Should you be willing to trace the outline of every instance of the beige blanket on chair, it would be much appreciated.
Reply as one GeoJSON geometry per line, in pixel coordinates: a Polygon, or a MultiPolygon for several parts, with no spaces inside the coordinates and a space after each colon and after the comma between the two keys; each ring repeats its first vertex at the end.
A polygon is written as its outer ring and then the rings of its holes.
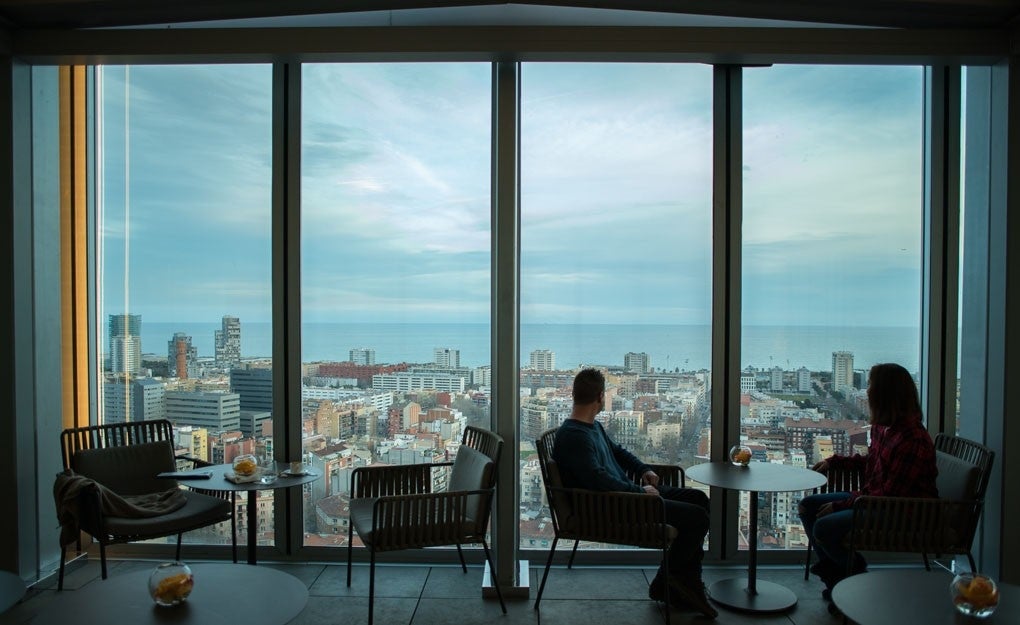
{"type": "Polygon", "coordinates": [[[187,502],[184,492],[176,487],[161,492],[130,496],[121,496],[91,479],[68,470],[57,474],[54,486],[54,495],[59,523],[61,528],[60,537],[61,546],[75,542],[79,534],[79,503],[81,495],[91,490],[98,491],[102,513],[106,516],[137,518],[151,517],[166,514],[182,508],[187,502]]]}

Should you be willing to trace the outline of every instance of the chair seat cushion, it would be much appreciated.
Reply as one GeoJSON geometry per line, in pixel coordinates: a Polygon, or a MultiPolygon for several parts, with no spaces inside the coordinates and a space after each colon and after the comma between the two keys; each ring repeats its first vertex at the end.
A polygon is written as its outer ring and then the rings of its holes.
{"type": "Polygon", "coordinates": [[[228,520],[231,512],[231,507],[229,502],[219,498],[189,491],[184,491],[187,502],[184,507],[165,515],[143,518],[105,517],[107,532],[116,537],[134,536],[139,537],[160,537],[204,526],[220,520],[228,520]]]}
{"type": "Polygon", "coordinates": [[[450,533],[464,537],[475,536],[478,529],[473,521],[466,519],[451,531],[434,532],[423,526],[403,527],[396,525],[386,525],[379,530],[383,536],[377,538],[373,531],[373,515],[375,503],[379,498],[359,498],[351,500],[349,521],[365,546],[370,547],[377,551],[397,550],[415,547],[422,547],[454,544],[448,538],[450,533]]]}

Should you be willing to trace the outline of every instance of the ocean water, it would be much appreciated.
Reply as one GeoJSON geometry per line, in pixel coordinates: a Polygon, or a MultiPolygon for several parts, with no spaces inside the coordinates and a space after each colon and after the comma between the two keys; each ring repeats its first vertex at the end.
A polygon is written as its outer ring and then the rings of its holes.
{"type": "MultiPolygon", "coordinates": [[[[698,325],[669,325],[523,324],[521,330],[520,363],[525,366],[533,349],[553,350],[557,368],[568,369],[583,364],[622,365],[626,352],[646,352],[654,369],[698,370],[711,368],[711,327],[698,325]]],[[[854,367],[861,370],[879,362],[898,362],[911,371],[917,371],[919,359],[919,329],[913,327],[758,326],[748,326],[743,329],[741,367],[797,369],[802,366],[814,371],[831,370],[832,351],[854,352],[854,367]]],[[[473,367],[490,363],[490,337],[488,324],[310,323],[302,328],[302,362],[347,360],[352,348],[374,348],[377,363],[432,363],[434,347],[460,349],[461,365],[473,367]]],[[[142,352],[166,355],[169,340],[176,331],[190,335],[200,357],[214,356],[214,333],[221,323],[180,323],[148,322],[142,321],[142,352]]],[[[243,358],[271,357],[272,335],[270,323],[247,323],[241,320],[241,345],[243,358]]]]}

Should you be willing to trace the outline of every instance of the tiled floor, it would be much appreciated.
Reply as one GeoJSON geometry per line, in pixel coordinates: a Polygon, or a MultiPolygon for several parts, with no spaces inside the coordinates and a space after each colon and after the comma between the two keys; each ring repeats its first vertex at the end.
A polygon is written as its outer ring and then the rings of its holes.
{"type": "MultiPolygon", "coordinates": [[[[647,584],[655,571],[637,568],[554,568],[550,573],[539,613],[532,608],[542,569],[531,568],[531,600],[508,599],[506,616],[501,614],[498,600],[481,598],[481,567],[470,567],[466,576],[458,566],[380,565],[377,571],[375,619],[376,625],[455,625],[585,624],[615,623],[633,625],[658,625],[665,622],[660,605],[647,599],[647,584]]],[[[368,566],[356,564],[351,589],[345,585],[346,568],[342,564],[259,564],[291,573],[307,585],[310,596],[306,607],[290,625],[327,625],[367,622],[368,566]]],[[[820,595],[821,583],[815,578],[804,582],[802,567],[760,568],[759,578],[782,584],[796,593],[800,600],[793,610],[779,615],[749,615],[720,608],[716,623],[723,625],[762,624],[793,625],[841,625],[842,619],[830,615],[820,595]]],[[[55,596],[56,590],[33,588],[25,599],[0,616],[0,625],[26,624],[55,596]]],[[[100,584],[98,562],[92,560],[70,573],[65,581],[65,592],[87,592],[90,585],[100,584]]],[[[139,561],[111,561],[110,576],[154,566],[152,562],[139,561]]],[[[673,609],[671,623],[680,625],[712,622],[695,612],[673,609]]],[[[747,573],[739,569],[707,568],[704,575],[706,583],[747,573]]]]}

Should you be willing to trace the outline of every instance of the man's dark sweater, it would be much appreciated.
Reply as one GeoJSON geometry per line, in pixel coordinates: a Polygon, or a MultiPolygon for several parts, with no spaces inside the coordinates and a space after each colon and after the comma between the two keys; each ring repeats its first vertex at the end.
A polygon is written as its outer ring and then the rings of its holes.
{"type": "Polygon", "coordinates": [[[600,423],[589,424],[575,419],[568,419],[558,428],[553,450],[553,458],[559,469],[564,486],[568,488],[581,488],[600,491],[643,492],[642,488],[627,477],[627,470],[636,471],[639,475],[649,470],[648,466],[624,448],[611,440],[600,423]]]}

